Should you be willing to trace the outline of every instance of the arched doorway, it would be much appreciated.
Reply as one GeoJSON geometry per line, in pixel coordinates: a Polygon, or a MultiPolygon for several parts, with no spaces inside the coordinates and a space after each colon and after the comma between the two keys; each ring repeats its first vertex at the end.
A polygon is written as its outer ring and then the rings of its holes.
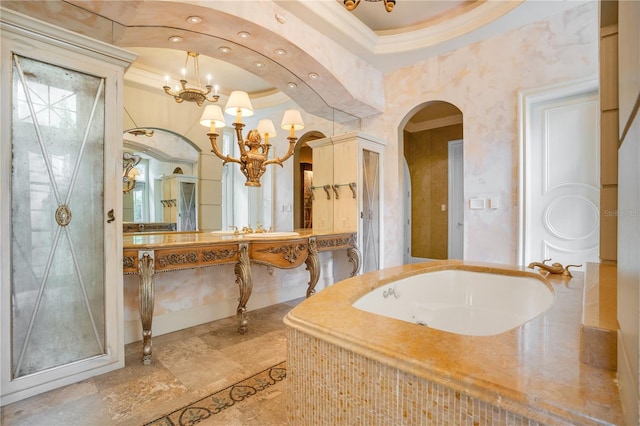
{"type": "Polygon", "coordinates": [[[307,142],[326,137],[322,133],[313,131],[302,136],[298,141],[295,148],[293,160],[294,202],[294,229],[305,228],[312,228],[312,201],[310,189],[312,185],[313,174],[312,159],[312,149],[308,146],[307,142]]]}
{"type": "Polygon", "coordinates": [[[464,215],[463,196],[463,119],[462,112],[453,104],[442,101],[432,101],[418,107],[410,117],[403,130],[405,169],[405,263],[436,259],[463,258],[464,215]]]}

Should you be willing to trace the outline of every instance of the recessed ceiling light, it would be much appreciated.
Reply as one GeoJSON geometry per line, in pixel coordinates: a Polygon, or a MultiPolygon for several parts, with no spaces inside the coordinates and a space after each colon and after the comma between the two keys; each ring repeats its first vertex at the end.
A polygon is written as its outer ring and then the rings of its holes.
{"type": "Polygon", "coordinates": [[[255,63],[254,61],[254,65],[258,68],[263,68],[265,67],[265,63],[260,61],[256,61],[255,63]]]}
{"type": "Polygon", "coordinates": [[[202,22],[203,18],[202,18],[198,16],[191,16],[187,18],[187,22],[193,24],[197,24],[202,22]]]}
{"type": "Polygon", "coordinates": [[[169,38],[168,40],[173,43],[178,43],[183,41],[183,38],[180,36],[175,35],[170,37],[169,38]]]}
{"type": "Polygon", "coordinates": [[[313,80],[315,80],[319,78],[319,75],[317,73],[313,72],[312,72],[308,74],[308,77],[313,80]]]}
{"type": "Polygon", "coordinates": [[[240,31],[242,32],[238,32],[237,35],[242,38],[246,39],[251,37],[251,35],[250,33],[245,31],[240,31]]]}
{"type": "Polygon", "coordinates": [[[274,49],[274,53],[279,56],[283,56],[287,54],[286,50],[280,48],[275,50],[274,49]]]}
{"type": "Polygon", "coordinates": [[[223,53],[229,53],[232,49],[229,47],[225,46],[221,46],[220,48],[219,46],[219,51],[223,53]]]}
{"type": "Polygon", "coordinates": [[[287,85],[290,89],[294,89],[297,88],[297,84],[293,82],[288,82],[287,85]]]}

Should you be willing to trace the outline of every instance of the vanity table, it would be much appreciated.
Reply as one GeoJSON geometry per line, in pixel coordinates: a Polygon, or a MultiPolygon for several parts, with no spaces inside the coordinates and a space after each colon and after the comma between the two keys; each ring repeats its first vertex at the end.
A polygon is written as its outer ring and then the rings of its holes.
{"type": "Polygon", "coordinates": [[[252,262],[282,269],[291,269],[305,264],[310,276],[305,297],[310,297],[315,291],[315,287],[319,279],[320,270],[318,256],[319,252],[346,249],[349,262],[352,264],[351,276],[355,276],[360,268],[360,252],[356,246],[357,236],[355,232],[337,233],[317,233],[307,229],[296,232],[253,233],[248,234],[188,232],[182,233],[147,233],[123,234],[123,274],[137,274],[139,278],[139,312],[142,325],[143,347],[143,364],[151,364],[152,358],[151,331],[154,305],[154,277],[157,273],[227,264],[235,264],[234,270],[239,292],[239,301],[236,312],[239,323],[239,333],[246,333],[248,326],[246,308],[253,286],[250,263],[252,262]]]}

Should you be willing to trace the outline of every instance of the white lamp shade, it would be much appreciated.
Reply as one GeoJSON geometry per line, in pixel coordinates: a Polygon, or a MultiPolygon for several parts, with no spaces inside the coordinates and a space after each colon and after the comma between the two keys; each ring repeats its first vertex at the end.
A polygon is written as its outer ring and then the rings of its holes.
{"type": "Polygon", "coordinates": [[[207,127],[214,128],[223,127],[226,125],[223,114],[221,108],[217,105],[207,105],[200,119],[200,124],[207,127]]]}
{"type": "Polygon", "coordinates": [[[225,107],[225,113],[231,115],[236,116],[239,109],[241,117],[248,117],[253,115],[253,108],[249,96],[246,92],[242,91],[232,91],[225,107]]]}
{"type": "Polygon", "coordinates": [[[304,123],[301,116],[300,112],[298,110],[290,109],[285,111],[283,119],[281,123],[281,129],[287,129],[300,130],[304,128],[304,123]]]}
{"type": "Polygon", "coordinates": [[[269,119],[262,119],[260,120],[259,120],[257,128],[259,132],[262,136],[267,136],[271,138],[276,136],[276,131],[273,122],[269,119]]]}

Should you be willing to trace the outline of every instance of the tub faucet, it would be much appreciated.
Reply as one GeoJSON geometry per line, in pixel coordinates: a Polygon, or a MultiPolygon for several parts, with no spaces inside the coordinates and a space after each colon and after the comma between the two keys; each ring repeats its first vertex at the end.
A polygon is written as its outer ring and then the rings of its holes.
{"type": "Polygon", "coordinates": [[[537,267],[546,271],[552,274],[560,274],[566,277],[573,277],[569,270],[570,267],[580,267],[583,265],[568,265],[564,268],[561,263],[555,262],[549,266],[546,262],[551,261],[551,259],[546,259],[541,262],[533,262],[528,265],[528,268],[533,269],[537,267]]]}
{"type": "Polygon", "coordinates": [[[397,299],[400,295],[397,291],[395,287],[395,286],[393,287],[383,291],[383,297],[386,298],[392,295],[397,299]]]}

